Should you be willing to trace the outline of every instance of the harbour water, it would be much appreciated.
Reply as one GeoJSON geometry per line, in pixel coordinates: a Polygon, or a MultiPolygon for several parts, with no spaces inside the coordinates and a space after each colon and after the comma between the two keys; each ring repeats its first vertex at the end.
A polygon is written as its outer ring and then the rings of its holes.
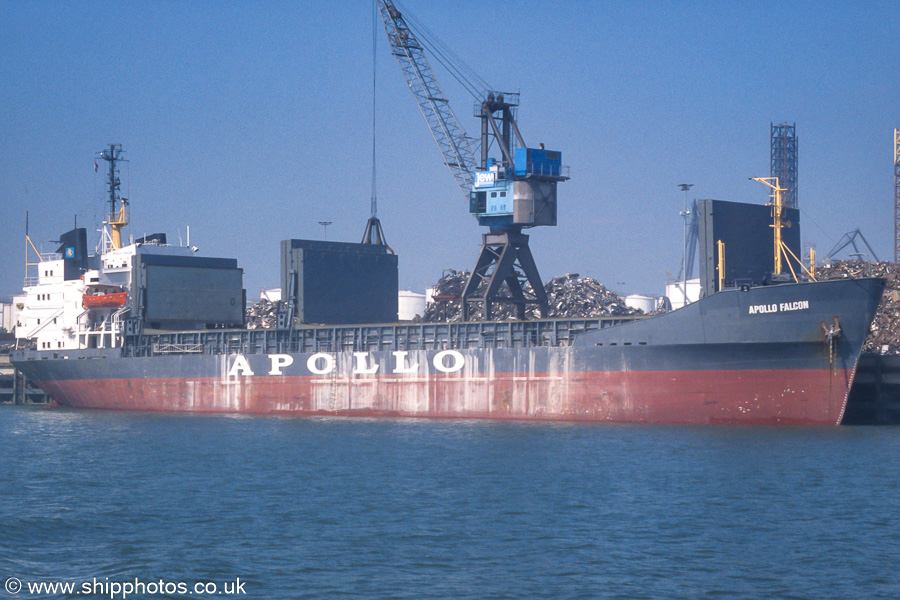
{"type": "Polygon", "coordinates": [[[110,412],[0,406],[0,577],[7,585],[1,598],[195,598],[199,595],[251,598],[510,598],[772,598],[899,598],[900,581],[896,560],[900,546],[900,427],[827,428],[633,425],[251,417],[110,412]],[[35,582],[73,582],[77,591],[52,593],[28,591],[35,582]],[[158,594],[150,583],[185,584],[187,593],[161,586],[158,594]],[[125,596],[121,582],[146,585],[125,596]]]}

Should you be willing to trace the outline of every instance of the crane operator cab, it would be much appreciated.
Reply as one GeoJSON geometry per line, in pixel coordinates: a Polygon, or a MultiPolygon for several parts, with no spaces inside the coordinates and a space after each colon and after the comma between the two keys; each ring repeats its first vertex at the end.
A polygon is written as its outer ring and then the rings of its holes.
{"type": "Polygon", "coordinates": [[[561,152],[536,148],[515,148],[515,163],[511,169],[492,159],[487,159],[487,171],[476,171],[472,190],[470,194],[470,212],[478,218],[479,224],[493,228],[552,226],[557,225],[557,183],[568,178],[561,175],[561,152]]]}

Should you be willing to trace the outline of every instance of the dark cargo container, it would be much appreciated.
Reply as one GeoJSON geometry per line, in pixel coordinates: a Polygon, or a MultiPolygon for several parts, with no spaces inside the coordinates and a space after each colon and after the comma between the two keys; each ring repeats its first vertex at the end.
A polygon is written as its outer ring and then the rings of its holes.
{"type": "Polygon", "coordinates": [[[242,326],[245,302],[242,284],[242,270],[237,267],[237,261],[233,259],[137,254],[134,261],[133,290],[138,315],[142,317],[144,327],[151,329],[195,329],[242,326]]]}
{"type": "Polygon", "coordinates": [[[383,245],[347,243],[292,239],[281,241],[281,288],[289,309],[300,323],[347,324],[393,322],[397,320],[398,304],[398,258],[383,245]]]}
{"type": "MultiPolygon", "coordinates": [[[[758,285],[771,282],[774,265],[774,236],[772,210],[771,206],[705,199],[697,201],[698,209],[700,272],[701,295],[705,296],[718,291],[718,256],[716,243],[720,240],[724,242],[725,270],[723,287],[733,287],[743,285],[758,285]]],[[[799,209],[784,208],[783,219],[791,225],[782,229],[782,240],[798,258],[801,250],[800,236],[799,209]]],[[[783,261],[783,272],[789,273],[787,263],[783,261]]]]}

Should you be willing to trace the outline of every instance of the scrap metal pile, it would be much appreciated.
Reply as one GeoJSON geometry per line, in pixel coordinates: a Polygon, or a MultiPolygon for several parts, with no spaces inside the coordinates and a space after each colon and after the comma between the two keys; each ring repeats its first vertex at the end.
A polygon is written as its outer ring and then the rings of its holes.
{"type": "MultiPolygon", "coordinates": [[[[550,317],[585,317],[639,315],[642,311],[626,306],[624,299],[595,280],[588,277],[581,277],[576,272],[551,279],[543,286],[548,298],[550,317]]],[[[427,307],[423,320],[427,322],[458,322],[462,320],[462,304],[460,298],[470,273],[453,271],[444,275],[434,287],[433,300],[427,307]]],[[[516,309],[514,304],[500,301],[495,303],[492,309],[492,317],[497,320],[511,320],[516,318],[516,309]]],[[[526,319],[540,318],[539,308],[535,305],[529,305],[526,310],[526,319]]],[[[483,314],[481,306],[472,307],[469,319],[480,320],[483,314]]],[[[525,294],[530,295],[531,287],[526,285],[525,294]]]]}
{"type": "Polygon", "coordinates": [[[818,280],[839,279],[843,278],[882,277],[888,281],[864,346],[864,352],[880,354],[900,354],[900,278],[898,278],[898,265],[888,262],[870,263],[846,260],[848,261],[834,261],[827,265],[817,267],[816,276],[818,280]]]}
{"type": "Polygon", "coordinates": [[[263,298],[258,303],[247,307],[245,323],[247,329],[271,329],[277,327],[277,313],[282,302],[273,302],[263,298]]]}

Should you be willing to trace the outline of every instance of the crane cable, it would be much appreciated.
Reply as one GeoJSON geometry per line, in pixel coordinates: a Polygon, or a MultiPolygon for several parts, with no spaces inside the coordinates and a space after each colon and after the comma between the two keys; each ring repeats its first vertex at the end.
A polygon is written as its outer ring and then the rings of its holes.
{"type": "Polygon", "coordinates": [[[361,242],[363,244],[370,244],[383,245],[389,253],[394,254],[394,250],[387,244],[380,222],[377,217],[377,196],[376,125],[377,105],[376,101],[377,81],[377,48],[378,26],[378,9],[377,4],[373,2],[372,23],[373,27],[372,48],[373,56],[372,87],[372,174],[370,208],[371,212],[361,242]]]}
{"type": "Polygon", "coordinates": [[[402,6],[395,2],[403,15],[404,20],[422,46],[436,59],[453,78],[457,80],[474,99],[481,99],[484,92],[494,89],[466,63],[448,46],[444,43],[420,21],[414,16],[408,13],[402,6]]]}
{"type": "Polygon", "coordinates": [[[371,194],[371,218],[377,218],[376,157],[376,89],[377,61],[378,13],[378,7],[377,2],[373,2],[372,20],[373,32],[372,38],[373,62],[373,66],[372,81],[373,79],[372,96],[373,103],[372,110],[372,171],[371,194]]]}

